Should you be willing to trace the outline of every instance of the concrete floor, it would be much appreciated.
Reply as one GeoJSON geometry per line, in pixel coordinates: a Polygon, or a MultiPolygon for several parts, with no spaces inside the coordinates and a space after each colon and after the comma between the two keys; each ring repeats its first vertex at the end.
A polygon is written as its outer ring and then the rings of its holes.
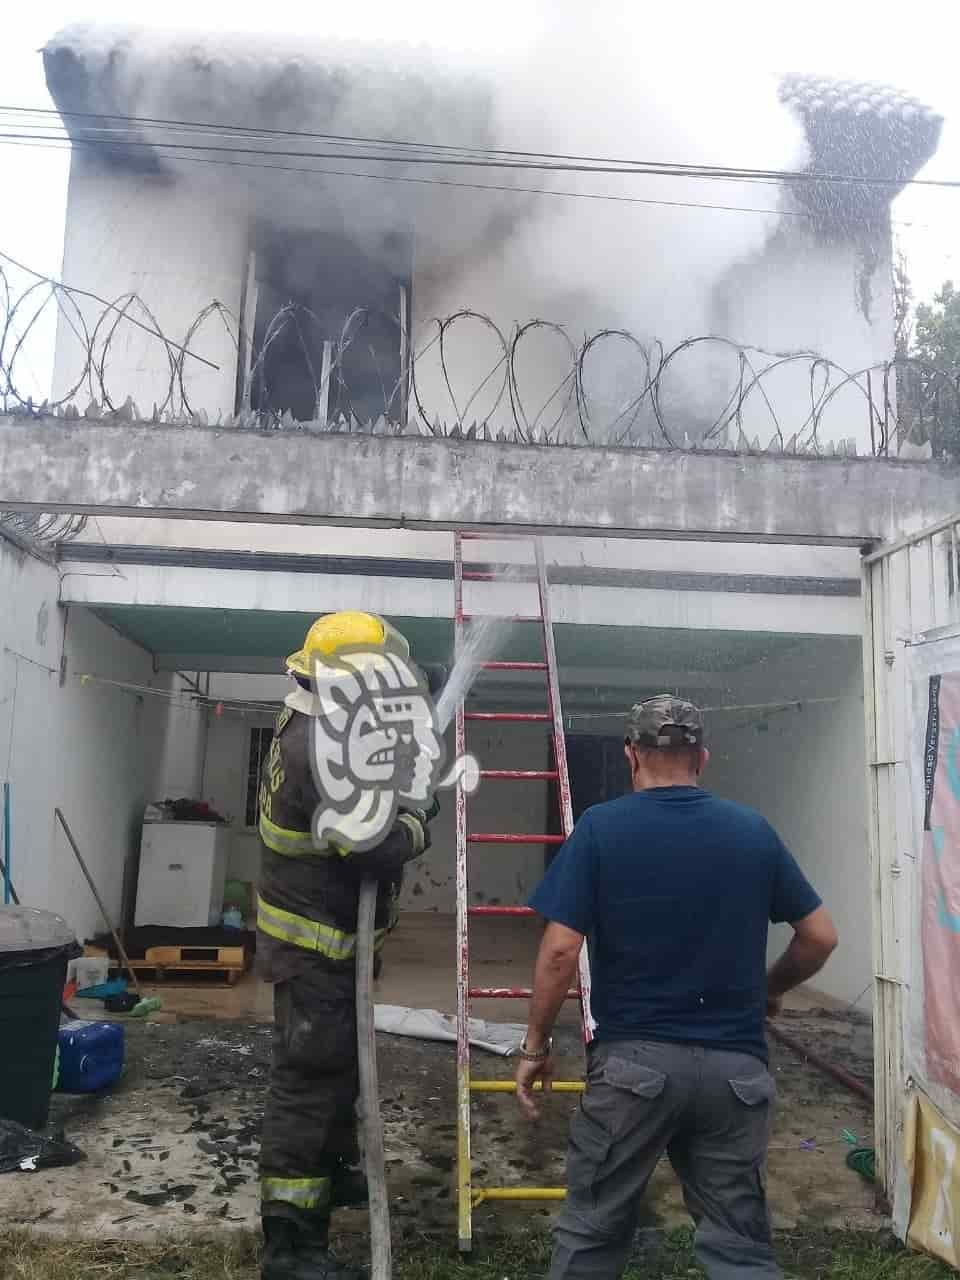
{"type": "MultiPolygon", "coordinates": [[[[55,1096],[53,1120],[88,1156],[81,1165],[0,1179],[0,1212],[8,1222],[81,1235],[151,1238],[164,1232],[256,1224],[259,1131],[269,1069],[272,1003],[270,988],[250,974],[237,987],[168,981],[158,987],[164,1011],[127,1025],[128,1072],[121,1084],[103,1096],[55,1096]]],[[[771,1204],[776,1225],[878,1226],[873,1189],[845,1166],[845,1130],[869,1145],[872,1123],[869,1107],[792,1054],[773,1044],[772,1063],[780,1097],[770,1155],[771,1204]]],[[[381,1094],[392,1208],[397,1222],[454,1239],[455,1057],[453,1045],[378,1035],[381,1094]]],[[[562,1185],[567,1130],[576,1095],[554,1094],[537,1125],[527,1124],[508,1095],[490,1093],[473,1099],[473,1170],[477,1186],[562,1185]]],[[[455,1008],[455,928],[451,917],[406,914],[388,946],[377,1001],[453,1012],[455,1008]]],[[[869,1021],[835,1009],[813,992],[795,994],[783,1024],[795,1038],[867,1078],[872,1055],[869,1021]]],[[[472,922],[471,980],[478,985],[529,985],[540,930],[535,919],[477,919],[472,922]]],[[[685,1220],[676,1180],[665,1163],[654,1176],[645,1223],[656,1226],[685,1220]]],[[[549,1216],[551,1206],[487,1204],[477,1211],[478,1231],[522,1229],[549,1216]]],[[[558,1079],[579,1079],[584,1064],[576,1004],[569,1004],[558,1038],[558,1079]]],[[[475,1002],[473,1015],[499,1021],[523,1022],[525,1000],[475,1002]]],[[[513,1076],[513,1062],[473,1050],[474,1074],[503,1080],[513,1076]]],[[[366,1232],[366,1216],[342,1214],[342,1230],[366,1232]]]]}

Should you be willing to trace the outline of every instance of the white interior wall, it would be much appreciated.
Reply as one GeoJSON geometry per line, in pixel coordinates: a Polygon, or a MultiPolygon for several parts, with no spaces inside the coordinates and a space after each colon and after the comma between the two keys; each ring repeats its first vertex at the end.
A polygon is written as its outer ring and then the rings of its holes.
{"type": "Polygon", "coordinates": [[[142,813],[159,761],[157,753],[166,701],[99,683],[98,678],[161,688],[169,685],[169,677],[155,677],[148,654],[98,621],[86,610],[65,611],[57,604],[59,583],[57,570],[0,539],[0,683],[0,771],[11,784],[13,882],[23,903],[61,913],[82,939],[103,929],[98,909],[54,816],[54,806],[61,806],[109,910],[120,917],[124,880],[137,856],[142,813]]]}
{"type": "MultiPolygon", "coordinates": [[[[160,766],[155,786],[157,792],[152,798],[156,800],[194,799],[202,797],[204,767],[208,726],[206,712],[198,709],[188,701],[178,700],[168,706],[160,732],[160,766]]],[[[183,688],[182,683],[174,676],[172,682],[175,688],[183,688]]]]}
{"type": "MultiPolygon", "coordinates": [[[[756,701],[765,701],[779,682],[785,697],[809,691],[809,697],[837,697],[839,701],[826,703],[804,702],[799,708],[715,718],[709,732],[712,757],[704,784],[719,794],[757,808],[773,824],[833,914],[840,936],[840,946],[812,985],[837,999],[869,1007],[865,994],[872,975],[870,886],[865,803],[864,725],[861,670],[855,649],[838,649],[836,660],[820,671],[817,683],[800,673],[791,685],[787,665],[758,677],[756,701]]],[[[780,954],[791,936],[788,925],[771,928],[770,957],[780,954]]]]}

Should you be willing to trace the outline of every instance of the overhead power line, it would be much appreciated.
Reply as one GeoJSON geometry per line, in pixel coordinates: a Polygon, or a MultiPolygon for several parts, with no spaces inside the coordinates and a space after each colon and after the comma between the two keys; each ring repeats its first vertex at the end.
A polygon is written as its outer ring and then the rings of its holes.
{"type": "MultiPolygon", "coordinates": [[[[262,164],[252,161],[231,161],[209,157],[178,156],[177,163],[196,163],[329,177],[341,177],[427,186],[431,185],[474,191],[490,191],[499,193],[540,195],[572,199],[627,204],[754,214],[783,218],[811,219],[813,215],[803,210],[734,205],[700,201],[677,201],[645,197],[635,197],[606,193],[575,191],[553,188],[538,188],[512,184],[472,183],[450,179],[430,178],[303,166],[262,164]]],[[[0,136],[0,145],[27,147],[42,151],[71,152],[71,146],[53,142],[4,142],[0,136]]],[[[893,225],[912,228],[929,228],[931,224],[894,218],[893,225]]]]}
{"type": "MultiPolygon", "coordinates": [[[[374,146],[391,150],[374,154],[352,153],[351,158],[387,163],[415,163],[568,172],[594,172],[607,174],[673,176],[721,180],[826,183],[878,186],[916,185],[948,189],[960,188],[960,179],[926,179],[879,175],[875,176],[809,171],[758,169],[743,167],[642,161],[424,143],[290,130],[253,129],[243,126],[94,113],[66,112],[0,105],[0,113],[120,122],[132,126],[145,125],[163,130],[201,130],[236,137],[306,139],[353,147],[374,146]]],[[[292,159],[342,159],[341,153],[239,147],[204,143],[154,141],[127,137],[122,144],[173,149],[227,151],[292,159]]],[[[102,145],[118,145],[111,139],[82,139],[102,145]]],[[[8,138],[33,138],[38,135],[7,135],[8,138]]],[[[69,132],[58,136],[69,140],[69,132]]]]}
{"type": "MultiPolygon", "coordinates": [[[[305,166],[263,164],[252,161],[236,161],[200,156],[177,156],[177,163],[194,163],[330,177],[342,177],[396,183],[518,194],[529,194],[636,205],[645,205],[756,214],[777,217],[810,218],[805,211],[688,201],[677,201],[603,193],[585,192],[502,184],[462,182],[451,179],[429,178],[395,174],[382,174],[305,166]]],[[[71,147],[52,142],[47,143],[7,141],[0,134],[0,145],[32,147],[39,150],[69,152],[71,147]]]]}
{"type": "Polygon", "coordinates": [[[234,146],[218,143],[153,139],[132,135],[122,138],[75,137],[65,130],[54,134],[14,132],[0,133],[0,139],[15,141],[60,141],[106,149],[136,148],[164,152],[207,152],[221,154],[275,157],[281,159],[349,160],[404,165],[431,165],[508,170],[572,173],[593,173],[609,176],[661,176],[730,181],[822,181],[860,183],[861,179],[842,177],[816,177],[807,173],[728,169],[715,166],[687,166],[641,162],[626,164],[606,163],[599,160],[579,163],[541,160],[499,160],[488,157],[442,156],[411,151],[402,153],[353,151],[348,157],[341,152],[268,148],[260,146],[234,146]]]}

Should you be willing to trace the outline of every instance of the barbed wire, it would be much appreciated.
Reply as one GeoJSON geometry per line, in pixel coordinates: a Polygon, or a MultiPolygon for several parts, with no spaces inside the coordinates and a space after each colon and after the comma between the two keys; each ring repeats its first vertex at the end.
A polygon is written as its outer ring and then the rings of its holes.
{"type": "Polygon", "coordinates": [[[960,376],[908,357],[850,370],[816,351],[769,351],[714,334],[691,337],[673,347],[612,327],[575,339],[563,324],[537,318],[505,329],[487,314],[467,308],[425,323],[412,335],[399,316],[381,307],[356,307],[337,326],[308,307],[290,300],[269,317],[258,314],[248,333],[235,312],[212,300],[176,339],[165,332],[153,308],[137,291],[107,299],[36,273],[0,253],[0,412],[218,426],[239,429],[422,435],[522,443],[727,450],[750,453],[935,457],[955,449],[960,432],[960,376]],[[57,326],[56,394],[38,404],[25,363],[29,345],[54,318],[57,326]],[[15,274],[27,273],[29,281],[15,290],[15,274]]]}
{"type": "Polygon", "coordinates": [[[35,514],[13,511],[0,511],[0,531],[19,539],[44,544],[54,544],[73,540],[86,528],[87,517],[81,516],[45,513],[35,514]]]}

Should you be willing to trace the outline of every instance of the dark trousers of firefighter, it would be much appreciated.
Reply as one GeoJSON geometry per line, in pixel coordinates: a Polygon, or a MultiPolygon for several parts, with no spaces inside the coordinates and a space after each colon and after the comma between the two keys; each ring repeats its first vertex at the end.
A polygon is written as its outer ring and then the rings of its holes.
{"type": "Polygon", "coordinates": [[[272,1069],[261,1143],[261,1211],[264,1218],[288,1217],[309,1230],[324,1230],[330,1215],[331,1180],[341,1163],[354,1163],[358,1157],[355,1107],[358,1085],[356,1029],[355,980],[353,967],[341,972],[316,965],[295,978],[275,984],[275,1021],[272,1069]]]}

